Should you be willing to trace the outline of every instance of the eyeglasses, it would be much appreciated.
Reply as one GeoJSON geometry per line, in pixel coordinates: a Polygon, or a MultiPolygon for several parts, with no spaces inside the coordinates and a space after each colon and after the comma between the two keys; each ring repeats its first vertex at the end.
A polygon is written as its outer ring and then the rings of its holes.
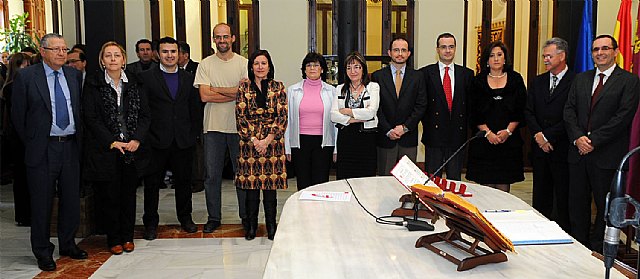
{"type": "Polygon", "coordinates": [[[322,66],[318,63],[308,63],[304,66],[307,68],[317,68],[322,66]]]}
{"type": "Polygon", "coordinates": [[[408,49],[404,48],[394,48],[390,51],[398,53],[408,53],[409,51],[408,49]]]}
{"type": "Polygon", "coordinates": [[[603,46],[601,47],[593,47],[592,52],[597,52],[601,50],[604,51],[612,50],[615,48],[607,46],[603,46]]]}
{"type": "Polygon", "coordinates": [[[76,62],[80,62],[82,60],[76,59],[69,59],[68,61],[67,59],[67,64],[76,63],[76,62]]]}
{"type": "Polygon", "coordinates": [[[231,35],[216,35],[212,38],[214,38],[214,40],[218,40],[219,41],[223,40],[227,40],[231,38],[231,35]]]}
{"type": "Polygon", "coordinates": [[[65,53],[69,51],[69,48],[55,48],[43,47],[43,49],[48,50],[52,52],[59,53],[63,52],[65,53]]]}

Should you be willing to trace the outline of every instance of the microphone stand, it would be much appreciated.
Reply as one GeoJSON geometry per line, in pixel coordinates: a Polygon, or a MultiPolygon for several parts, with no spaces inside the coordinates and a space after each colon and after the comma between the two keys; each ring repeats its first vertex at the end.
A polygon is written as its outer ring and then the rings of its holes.
{"type": "MultiPolygon", "coordinates": [[[[617,249],[620,236],[620,229],[629,226],[633,226],[636,231],[634,241],[640,245],[640,202],[625,193],[625,181],[623,171],[625,165],[631,156],[640,151],[640,145],[626,154],[623,158],[614,176],[611,187],[611,191],[608,193],[605,208],[605,220],[607,223],[603,246],[603,251],[605,270],[605,278],[609,278],[610,273],[610,269],[613,265],[617,254],[617,249]],[[634,208],[634,216],[630,219],[626,219],[627,206],[631,204],[634,208]]],[[[638,278],[638,272],[640,269],[640,254],[636,264],[636,278],[638,278]]]]}
{"type": "MultiPolygon", "coordinates": [[[[421,204],[418,197],[417,193],[413,192],[411,194],[413,201],[413,208],[414,214],[413,219],[409,219],[405,218],[405,222],[409,223],[408,227],[409,231],[433,231],[433,226],[424,221],[418,220],[418,217],[421,204]]],[[[470,138],[453,153],[434,173],[429,176],[429,178],[422,184],[427,185],[434,178],[436,173],[440,172],[449,162],[451,160],[471,141],[479,137],[484,137],[487,131],[478,131],[474,136],[470,138]]]]}

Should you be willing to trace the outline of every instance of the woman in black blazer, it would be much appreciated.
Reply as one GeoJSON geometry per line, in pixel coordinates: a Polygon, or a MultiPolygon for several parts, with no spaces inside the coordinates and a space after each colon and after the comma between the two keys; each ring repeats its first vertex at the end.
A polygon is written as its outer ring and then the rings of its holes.
{"type": "Polygon", "coordinates": [[[126,63],[126,54],[122,46],[114,42],[107,42],[102,47],[99,57],[102,70],[86,80],[82,96],[83,116],[86,124],[85,145],[85,160],[83,174],[86,179],[94,181],[97,191],[97,198],[103,200],[104,220],[110,252],[116,255],[134,250],[133,237],[136,206],[136,189],[138,178],[147,164],[143,149],[143,141],[149,128],[149,110],[146,95],[142,94],[133,74],[127,74],[124,70],[126,63]]]}

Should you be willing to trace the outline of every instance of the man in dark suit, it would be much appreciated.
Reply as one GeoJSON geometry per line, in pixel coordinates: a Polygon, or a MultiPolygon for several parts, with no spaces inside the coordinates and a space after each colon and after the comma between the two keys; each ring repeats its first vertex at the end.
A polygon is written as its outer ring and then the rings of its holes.
{"type": "Polygon", "coordinates": [[[147,39],[140,39],[136,44],[136,53],[140,61],[133,62],[127,65],[126,67],[128,71],[136,75],[151,68],[157,67],[157,63],[153,61],[154,54],[152,48],[152,42],[147,39]]]}
{"type": "Polygon", "coordinates": [[[407,67],[406,63],[412,52],[408,48],[408,40],[398,37],[391,41],[388,51],[392,61],[389,66],[376,71],[372,75],[372,81],[379,83],[380,87],[380,100],[377,115],[379,119],[377,142],[378,175],[388,175],[399,159],[406,155],[415,162],[417,155],[418,133],[418,123],[423,115],[426,107],[426,96],[424,80],[421,73],[407,67]]]}
{"type": "Polygon", "coordinates": [[[178,63],[179,67],[190,73],[194,75],[197,69],[199,63],[194,61],[190,59],[190,48],[189,44],[183,41],[178,41],[179,47],[179,54],[178,63]]]}
{"type": "MultiPolygon", "coordinates": [[[[437,46],[436,50],[439,57],[439,62],[423,67],[420,71],[424,77],[426,86],[427,102],[426,111],[422,119],[423,129],[422,142],[425,146],[425,163],[427,172],[432,174],[467,140],[467,95],[470,91],[473,75],[472,70],[454,63],[456,48],[456,39],[450,32],[439,35],[436,42],[437,46]]],[[[464,155],[461,151],[444,168],[447,179],[461,180],[461,172],[463,165],[464,155]]],[[[435,175],[441,176],[441,172],[435,175]]]]}
{"type": "Polygon", "coordinates": [[[548,218],[557,222],[565,231],[570,232],[568,203],[569,183],[567,156],[569,142],[563,120],[563,112],[571,84],[575,76],[574,72],[569,70],[566,63],[568,44],[564,39],[554,37],[545,42],[543,49],[543,58],[546,72],[534,78],[529,87],[527,104],[525,110],[525,117],[533,138],[531,140],[531,148],[533,152],[533,207],[548,218]],[[556,207],[556,217],[552,215],[555,200],[556,207]]]}
{"type": "Polygon", "coordinates": [[[602,245],[605,225],[604,221],[605,199],[610,187],[615,171],[621,160],[628,150],[631,124],[638,105],[640,90],[640,82],[638,77],[616,66],[615,58],[619,51],[616,40],[609,35],[600,35],[592,42],[592,56],[597,68],[577,75],[571,87],[564,111],[564,119],[569,140],[573,144],[569,147],[568,155],[570,183],[569,192],[569,214],[571,226],[571,235],[584,245],[596,251],[602,251],[602,245]],[[591,212],[590,207],[592,193],[597,209],[592,239],[589,238],[591,212]]]}
{"type": "Polygon", "coordinates": [[[47,271],[56,270],[56,265],[52,257],[55,246],[49,241],[51,213],[55,192],[59,198],[58,219],[57,228],[58,232],[59,254],[63,256],[69,256],[74,259],[87,259],[87,253],[77,247],[74,238],[80,219],[80,165],[79,161],[81,125],[80,108],[80,98],[82,77],[80,72],[65,65],[68,49],[63,37],[57,34],[47,34],[41,38],[40,49],[43,63],[34,65],[19,71],[15,79],[14,86],[12,117],[16,132],[25,145],[25,162],[31,201],[31,245],[40,269],[47,271]]]}
{"type": "Polygon", "coordinates": [[[191,171],[193,152],[197,134],[201,134],[202,111],[198,93],[192,86],[195,77],[178,67],[178,42],[169,36],[159,40],[160,65],[140,74],[144,90],[148,97],[151,117],[151,124],[148,136],[148,141],[151,147],[152,165],[147,173],[145,180],[144,211],[143,221],[145,226],[144,238],[151,241],[157,237],[157,228],[159,220],[158,211],[158,184],[154,182],[156,178],[162,177],[167,166],[172,170],[174,178],[176,209],[177,216],[183,230],[190,233],[197,232],[197,227],[192,219],[191,171]]]}

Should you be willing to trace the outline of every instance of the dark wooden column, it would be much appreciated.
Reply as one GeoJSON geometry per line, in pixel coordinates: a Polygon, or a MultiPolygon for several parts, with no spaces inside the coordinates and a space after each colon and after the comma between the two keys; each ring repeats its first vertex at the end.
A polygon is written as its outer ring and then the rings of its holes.
{"type": "Polygon", "coordinates": [[[317,20],[316,12],[317,10],[317,0],[308,0],[308,33],[309,31],[308,38],[308,52],[319,52],[317,49],[317,20]]]}
{"type": "Polygon", "coordinates": [[[185,13],[186,15],[185,8],[185,0],[174,0],[175,2],[175,17],[176,31],[176,35],[175,39],[179,41],[185,41],[186,43],[186,30],[185,13]]]}
{"type": "Polygon", "coordinates": [[[76,43],[82,43],[82,23],[83,25],[81,18],[81,9],[80,0],[74,0],[75,19],[76,31],[76,43]]]}
{"type": "Polygon", "coordinates": [[[157,0],[149,0],[150,2],[150,10],[151,22],[152,40],[160,39],[160,12],[159,1],[157,0]]]}
{"type": "Polygon", "coordinates": [[[236,39],[232,46],[232,50],[237,53],[240,53],[240,34],[239,23],[240,19],[239,18],[239,0],[227,0],[227,23],[231,28],[231,33],[236,36],[236,39]]]}
{"type": "Polygon", "coordinates": [[[514,47],[515,37],[514,38],[516,21],[515,20],[515,0],[507,0],[506,7],[506,18],[504,34],[504,43],[509,51],[513,55],[514,51],[514,47]]]}
{"type": "Polygon", "coordinates": [[[254,50],[250,50],[249,53],[251,53],[256,50],[260,49],[260,16],[259,0],[252,0],[252,21],[253,31],[252,38],[253,42],[254,50]]]}
{"type": "MultiPolygon", "coordinates": [[[[569,45],[569,54],[567,58],[567,63],[571,70],[575,63],[575,56],[578,38],[582,28],[581,29],[583,9],[585,3],[584,0],[575,1],[561,0],[553,0],[554,9],[553,36],[565,39],[569,45]]],[[[596,29],[597,11],[597,1],[593,0],[592,17],[592,30],[595,36],[596,29]]]]}
{"type": "Polygon", "coordinates": [[[53,33],[55,33],[60,34],[59,13],[59,0],[51,0],[52,16],[53,29],[53,33]]]}
{"type": "Polygon", "coordinates": [[[358,40],[358,19],[360,18],[358,14],[359,10],[359,0],[334,0],[335,5],[337,1],[337,7],[339,14],[337,19],[339,32],[338,37],[338,47],[337,52],[338,56],[339,78],[338,76],[339,83],[342,83],[344,79],[344,64],[346,56],[351,52],[359,49],[358,40]]]}
{"type": "MultiPolygon", "coordinates": [[[[414,36],[415,12],[415,0],[407,0],[407,17],[408,21],[407,28],[407,38],[409,46],[409,50],[414,50],[414,36]]],[[[407,63],[409,67],[413,69],[414,67],[414,55],[412,55],[411,55],[407,63]]]]}
{"type": "MultiPolygon", "coordinates": [[[[381,52],[379,55],[383,56],[388,56],[388,52],[386,51],[392,39],[392,22],[391,24],[392,17],[392,0],[382,0],[382,26],[381,35],[382,39],[381,52]]],[[[373,55],[377,55],[379,54],[375,54],[373,55]]],[[[366,20],[366,15],[365,18],[366,20]]]]}
{"type": "Polygon", "coordinates": [[[468,7],[468,0],[464,0],[464,22],[463,27],[464,25],[463,31],[464,29],[462,50],[463,56],[463,66],[467,67],[467,55],[468,37],[468,14],[469,16],[468,7]]]}
{"type": "Polygon", "coordinates": [[[538,56],[539,32],[540,0],[530,0],[530,12],[529,19],[530,17],[529,32],[529,42],[528,59],[527,84],[531,84],[531,82],[536,75],[537,75],[538,61],[540,61],[540,57],[538,56]]]}
{"type": "Polygon", "coordinates": [[[212,34],[210,6],[210,0],[201,0],[200,4],[201,26],[201,40],[202,54],[201,59],[203,59],[209,55],[209,51],[212,45],[212,34]]]}
{"type": "MultiPolygon", "coordinates": [[[[480,52],[487,46],[491,43],[491,34],[492,12],[492,4],[491,0],[482,0],[482,21],[481,30],[482,32],[480,46],[480,52]]],[[[480,65],[480,67],[484,67],[484,65],[480,65]]]]}
{"type": "Polygon", "coordinates": [[[126,48],[126,33],[124,11],[124,0],[113,0],[109,1],[99,0],[84,0],[85,27],[87,66],[87,72],[90,73],[98,69],[97,61],[101,45],[108,41],[115,41],[126,48]]]}

